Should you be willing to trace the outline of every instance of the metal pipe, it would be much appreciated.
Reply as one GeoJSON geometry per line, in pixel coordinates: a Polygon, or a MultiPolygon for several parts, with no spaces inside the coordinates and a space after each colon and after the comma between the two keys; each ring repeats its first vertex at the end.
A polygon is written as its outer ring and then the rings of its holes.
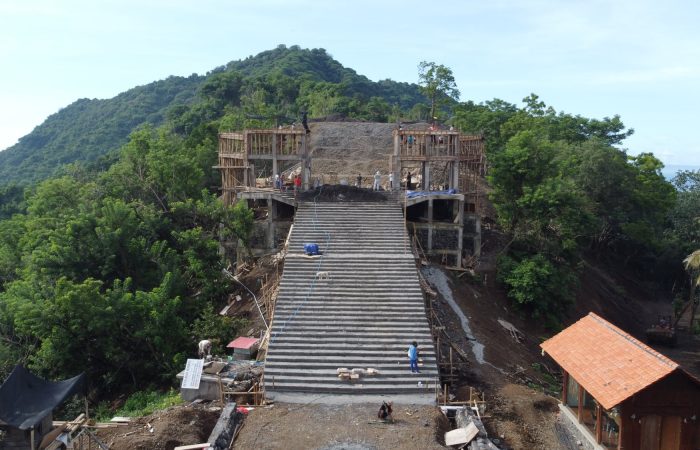
{"type": "Polygon", "coordinates": [[[255,303],[263,321],[266,327],[266,330],[269,330],[269,327],[260,307],[258,300],[254,293],[234,275],[231,274],[228,270],[224,269],[224,273],[230,278],[235,281],[252,295],[254,299],[255,303]]]}

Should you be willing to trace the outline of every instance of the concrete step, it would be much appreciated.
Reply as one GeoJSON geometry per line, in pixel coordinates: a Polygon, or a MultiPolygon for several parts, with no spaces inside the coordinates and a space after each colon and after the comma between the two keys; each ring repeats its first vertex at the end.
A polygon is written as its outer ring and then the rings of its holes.
{"type": "Polygon", "coordinates": [[[313,382],[306,380],[301,383],[285,382],[280,380],[273,383],[266,379],[265,382],[265,389],[273,392],[303,392],[318,393],[341,394],[382,394],[386,395],[407,393],[416,394],[432,394],[436,388],[436,382],[429,377],[420,378],[422,374],[415,374],[416,378],[413,382],[404,384],[388,383],[374,384],[371,386],[367,386],[361,381],[354,383],[347,381],[341,381],[325,383],[313,382]],[[418,381],[422,382],[422,386],[418,386],[418,381]]]}
{"type": "Polygon", "coordinates": [[[402,209],[394,202],[379,204],[301,203],[297,210],[277,299],[266,363],[266,389],[270,394],[323,393],[330,395],[357,394],[405,394],[426,401],[426,387],[418,387],[416,376],[425,378],[424,383],[438,375],[432,338],[425,313],[425,306],[413,256],[409,250],[402,209]],[[339,367],[374,367],[381,371],[377,378],[363,377],[355,383],[339,380],[335,370],[339,367]],[[418,340],[425,375],[410,374],[406,353],[409,343],[418,340]],[[303,256],[303,244],[317,242],[324,254],[320,257],[303,256]],[[316,279],[319,271],[329,272],[329,279],[316,279]]]}

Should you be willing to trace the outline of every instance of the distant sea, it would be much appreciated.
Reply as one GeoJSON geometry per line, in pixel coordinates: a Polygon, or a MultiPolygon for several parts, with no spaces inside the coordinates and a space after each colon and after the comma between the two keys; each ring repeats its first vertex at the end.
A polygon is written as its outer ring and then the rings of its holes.
{"type": "Polygon", "coordinates": [[[700,165],[679,165],[669,164],[662,169],[662,173],[665,178],[670,181],[675,176],[678,171],[686,170],[690,170],[695,171],[700,170],[700,165]]]}

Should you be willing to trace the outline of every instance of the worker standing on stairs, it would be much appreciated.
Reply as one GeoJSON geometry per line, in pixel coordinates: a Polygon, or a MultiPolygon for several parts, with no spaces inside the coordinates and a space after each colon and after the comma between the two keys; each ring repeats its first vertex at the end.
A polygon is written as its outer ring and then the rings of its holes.
{"type": "Polygon", "coordinates": [[[380,190],[380,187],[381,175],[380,171],[376,171],[374,175],[374,179],[373,190],[378,191],[380,190]]]}
{"type": "Polygon", "coordinates": [[[410,364],[411,372],[414,373],[420,373],[418,367],[418,351],[417,342],[413,341],[408,350],[408,355],[410,364]]]}

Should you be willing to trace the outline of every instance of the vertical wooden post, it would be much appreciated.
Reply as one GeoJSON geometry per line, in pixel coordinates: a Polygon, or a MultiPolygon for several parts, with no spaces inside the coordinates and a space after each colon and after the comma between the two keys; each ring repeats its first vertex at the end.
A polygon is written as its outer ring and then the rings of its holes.
{"type": "Polygon", "coordinates": [[[595,424],[596,438],[596,442],[600,444],[602,441],[602,409],[600,405],[596,405],[596,420],[595,424]]]}
{"type": "Polygon", "coordinates": [[[567,405],[568,389],[569,375],[567,371],[563,370],[562,387],[561,401],[565,406],[567,405]]]}
{"type": "Polygon", "coordinates": [[[449,354],[450,360],[450,376],[452,380],[453,374],[453,350],[451,346],[450,348],[450,356],[449,354]]]}
{"type": "Polygon", "coordinates": [[[440,362],[440,335],[438,331],[437,338],[437,359],[438,365],[440,362]]]}
{"type": "Polygon", "coordinates": [[[579,423],[583,423],[583,396],[584,390],[583,388],[579,383],[578,388],[578,401],[577,416],[579,423]]]}

